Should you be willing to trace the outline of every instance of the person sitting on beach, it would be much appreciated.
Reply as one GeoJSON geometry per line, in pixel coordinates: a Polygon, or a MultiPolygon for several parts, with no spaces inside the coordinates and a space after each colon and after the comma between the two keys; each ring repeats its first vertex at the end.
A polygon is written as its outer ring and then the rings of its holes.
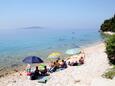
{"type": "Polygon", "coordinates": [[[35,75],[38,76],[40,75],[40,73],[37,65],[36,68],[34,72],[35,75]]]}
{"type": "Polygon", "coordinates": [[[57,69],[56,63],[54,61],[53,66],[52,64],[49,70],[50,73],[52,73],[56,71],[57,69]]]}
{"type": "Polygon", "coordinates": [[[30,78],[32,79],[30,80],[34,80],[38,78],[39,75],[40,77],[40,73],[37,65],[35,71],[31,74],[30,78]]]}
{"type": "Polygon", "coordinates": [[[48,72],[47,67],[48,66],[44,66],[44,70],[40,71],[42,76],[46,76],[50,74],[46,73],[48,72]]]}
{"type": "Polygon", "coordinates": [[[82,56],[79,61],[80,64],[84,64],[84,58],[82,56]]]}
{"type": "Polygon", "coordinates": [[[52,60],[47,66],[48,71],[53,67],[54,63],[52,60]]]}
{"type": "Polygon", "coordinates": [[[55,65],[57,68],[58,69],[60,67],[59,60],[56,60],[55,65]]]}
{"type": "Polygon", "coordinates": [[[67,68],[67,65],[65,61],[63,59],[60,63],[60,67],[63,68],[67,68]]]}
{"type": "Polygon", "coordinates": [[[31,65],[29,64],[27,64],[26,71],[27,76],[30,76],[31,74],[31,65]]]}
{"type": "Polygon", "coordinates": [[[68,60],[68,65],[71,66],[70,60],[69,62],[68,60]]]}
{"type": "Polygon", "coordinates": [[[85,52],[82,50],[80,54],[80,57],[84,57],[82,58],[85,59],[85,52]]]}

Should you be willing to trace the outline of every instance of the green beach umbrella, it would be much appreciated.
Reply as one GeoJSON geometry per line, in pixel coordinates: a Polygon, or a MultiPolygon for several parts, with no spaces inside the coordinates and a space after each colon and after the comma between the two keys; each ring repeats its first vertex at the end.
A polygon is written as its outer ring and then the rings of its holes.
{"type": "Polygon", "coordinates": [[[40,69],[38,70],[44,70],[44,67],[47,65],[43,64],[39,64],[38,68],[40,69]]]}

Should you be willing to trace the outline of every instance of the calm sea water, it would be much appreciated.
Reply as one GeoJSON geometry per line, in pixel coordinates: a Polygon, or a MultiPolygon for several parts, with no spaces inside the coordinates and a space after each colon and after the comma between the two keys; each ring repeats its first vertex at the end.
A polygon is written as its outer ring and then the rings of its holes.
{"type": "Polygon", "coordinates": [[[14,29],[0,30],[0,67],[3,66],[5,66],[13,64],[22,64],[22,60],[25,56],[32,55],[36,55],[42,58],[47,58],[48,54],[54,51],[58,51],[64,53],[67,49],[72,48],[74,48],[89,45],[87,44],[91,44],[95,42],[101,41],[102,39],[100,35],[100,34],[97,29],[58,29],[52,28],[54,29],[47,28],[44,28],[40,29],[14,29]]]}

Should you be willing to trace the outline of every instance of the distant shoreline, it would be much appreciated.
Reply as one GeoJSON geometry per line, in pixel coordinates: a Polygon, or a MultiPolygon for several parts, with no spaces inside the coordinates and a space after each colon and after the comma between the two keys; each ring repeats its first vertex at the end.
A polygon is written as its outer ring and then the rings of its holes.
{"type": "Polygon", "coordinates": [[[24,27],[21,29],[43,29],[43,27],[37,26],[33,26],[29,27],[24,27]]]}
{"type": "Polygon", "coordinates": [[[115,33],[115,32],[108,31],[104,31],[103,33],[109,35],[114,35],[115,33]]]}

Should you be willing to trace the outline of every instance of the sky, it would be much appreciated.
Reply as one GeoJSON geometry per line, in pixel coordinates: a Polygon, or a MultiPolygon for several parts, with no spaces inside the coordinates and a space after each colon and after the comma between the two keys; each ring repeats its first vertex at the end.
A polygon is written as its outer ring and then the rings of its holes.
{"type": "Polygon", "coordinates": [[[0,0],[0,29],[10,28],[29,27],[33,26],[48,27],[67,28],[99,28],[101,24],[104,20],[109,18],[113,16],[115,12],[115,0],[0,0]]]}

